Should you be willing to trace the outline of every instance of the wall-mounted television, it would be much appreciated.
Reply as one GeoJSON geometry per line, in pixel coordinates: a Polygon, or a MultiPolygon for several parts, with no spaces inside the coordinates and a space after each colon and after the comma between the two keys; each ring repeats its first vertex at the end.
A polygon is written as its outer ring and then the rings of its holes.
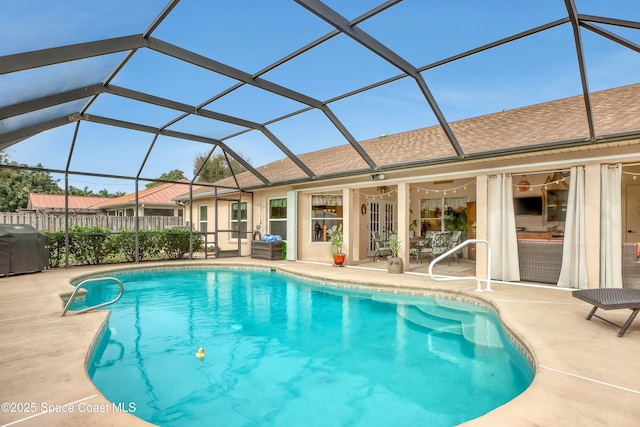
{"type": "Polygon", "coordinates": [[[537,196],[535,197],[528,197],[514,198],[514,211],[516,216],[541,216],[543,213],[543,205],[541,196],[537,196]]]}

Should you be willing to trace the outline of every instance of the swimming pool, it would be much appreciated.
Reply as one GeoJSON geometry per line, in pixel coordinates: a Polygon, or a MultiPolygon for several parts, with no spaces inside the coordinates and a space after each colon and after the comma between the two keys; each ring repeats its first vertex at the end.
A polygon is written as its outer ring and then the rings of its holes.
{"type": "MultiPolygon", "coordinates": [[[[134,415],[161,426],[206,425],[235,426],[341,425],[376,426],[407,425],[451,426],[479,416],[514,398],[528,387],[533,377],[532,367],[508,339],[495,316],[482,307],[443,298],[438,299],[326,287],[276,271],[244,269],[214,268],[145,271],[115,274],[126,286],[124,297],[113,306],[108,328],[90,361],[89,373],[96,386],[109,400],[127,408],[133,403],[134,415]],[[195,356],[200,346],[206,351],[203,360],[195,356]]],[[[115,286],[93,286],[87,297],[87,304],[112,298],[115,286]]]]}

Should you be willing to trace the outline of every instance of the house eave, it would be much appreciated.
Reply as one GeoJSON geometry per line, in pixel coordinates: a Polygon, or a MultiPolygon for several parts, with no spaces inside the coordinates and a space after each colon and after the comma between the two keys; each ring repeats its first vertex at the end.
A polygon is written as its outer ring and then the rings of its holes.
{"type": "Polygon", "coordinates": [[[467,154],[466,159],[461,159],[455,156],[435,159],[421,160],[390,165],[380,166],[377,170],[363,169],[330,174],[318,176],[316,180],[302,179],[273,182],[270,186],[258,185],[243,187],[244,191],[254,191],[277,187],[338,179],[361,176],[365,174],[384,172],[391,172],[419,168],[440,166],[450,164],[467,164],[484,163],[494,160],[502,160],[510,158],[518,158],[529,157],[533,155],[550,154],[554,152],[582,151],[586,148],[602,149],[607,148],[611,145],[623,141],[627,141],[631,144],[640,144],[640,130],[629,131],[609,134],[600,136],[593,140],[589,138],[580,138],[507,148],[467,154]]]}

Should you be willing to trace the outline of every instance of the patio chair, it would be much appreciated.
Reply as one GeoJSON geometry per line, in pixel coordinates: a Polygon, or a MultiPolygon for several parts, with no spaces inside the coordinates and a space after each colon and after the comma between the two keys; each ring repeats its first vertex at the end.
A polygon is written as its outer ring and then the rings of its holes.
{"type": "MultiPolygon", "coordinates": [[[[456,230],[457,231],[453,231],[449,239],[449,241],[448,250],[452,249],[461,243],[461,239],[462,231],[456,230]]],[[[460,257],[457,256],[459,252],[458,250],[457,252],[452,254],[451,256],[457,259],[457,262],[460,263],[460,257]]]]}
{"type": "Polygon", "coordinates": [[[387,245],[386,241],[381,238],[378,232],[371,232],[371,239],[374,245],[374,260],[377,260],[378,256],[380,256],[385,252],[391,255],[391,249],[387,245]]]}
{"type": "Polygon", "coordinates": [[[590,320],[594,316],[613,326],[619,327],[618,337],[622,337],[634,320],[640,310],[640,289],[603,288],[593,289],[577,290],[572,292],[572,296],[593,305],[594,306],[586,318],[586,320],[590,320]],[[595,314],[598,308],[605,310],[628,309],[632,310],[632,312],[627,320],[622,327],[614,323],[595,314]]]}
{"type": "Polygon", "coordinates": [[[448,233],[435,233],[432,238],[430,245],[421,249],[421,253],[425,254],[425,256],[429,256],[431,260],[435,259],[438,256],[445,253],[449,247],[449,237],[448,233]]]}
{"type": "Polygon", "coordinates": [[[423,240],[416,240],[418,241],[411,242],[410,245],[409,251],[410,257],[415,255],[416,259],[416,263],[420,264],[420,256],[423,252],[422,251],[425,247],[425,241],[423,240]]]}

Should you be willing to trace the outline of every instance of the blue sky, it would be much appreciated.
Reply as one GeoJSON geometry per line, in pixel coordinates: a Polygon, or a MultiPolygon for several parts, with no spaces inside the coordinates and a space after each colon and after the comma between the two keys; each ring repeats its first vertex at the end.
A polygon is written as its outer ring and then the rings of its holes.
{"type": "MultiPolygon", "coordinates": [[[[571,26],[567,24],[421,73],[448,122],[582,94],[571,26]]],[[[254,75],[286,55],[334,29],[291,0],[182,0],[152,36],[254,75]]],[[[358,26],[418,68],[453,55],[566,16],[564,0],[488,1],[454,0],[406,0],[358,26]]],[[[57,1],[33,0],[4,0],[0,24],[0,56],[52,47],[142,33],[165,6],[166,0],[57,1]]],[[[322,101],[402,73],[343,34],[261,76],[261,77],[322,101]]],[[[414,81],[406,78],[328,105],[358,141],[433,125],[438,123],[414,81]]],[[[196,106],[235,85],[234,80],[176,60],[149,49],[139,50],[111,84],[196,106]]],[[[136,176],[153,138],[150,134],[82,122],[70,170],[136,176]]],[[[115,54],[0,76],[0,106],[101,82],[122,59],[125,53],[115,54]]],[[[594,91],[640,82],[640,55],[584,29],[581,30],[590,90],[594,91]]],[[[347,143],[321,112],[313,110],[267,126],[296,155],[347,143]]],[[[297,102],[246,85],[208,105],[206,109],[262,123],[305,107],[297,102]]],[[[64,170],[75,125],[69,125],[40,134],[13,146],[10,153],[12,160],[64,170]]],[[[210,148],[204,144],[160,136],[140,176],[152,179],[172,169],[181,169],[191,178],[194,157],[210,148]]],[[[162,127],[179,116],[178,112],[110,95],[101,95],[86,113],[162,127]]],[[[251,131],[223,142],[257,166],[285,157],[260,132],[251,131]]],[[[579,13],[640,22],[640,3],[636,0],[593,1],[575,0],[579,13]]],[[[168,129],[223,139],[243,128],[190,115],[168,129]]],[[[134,188],[131,182],[73,175],[69,182],[76,187],[131,192],[134,188]]],[[[350,21],[382,2],[367,0],[354,1],[334,0],[325,2],[350,21]]],[[[75,112],[87,102],[82,100],[7,123],[10,127],[75,112]]],[[[601,25],[607,29],[640,45],[640,31],[601,25]]]]}

